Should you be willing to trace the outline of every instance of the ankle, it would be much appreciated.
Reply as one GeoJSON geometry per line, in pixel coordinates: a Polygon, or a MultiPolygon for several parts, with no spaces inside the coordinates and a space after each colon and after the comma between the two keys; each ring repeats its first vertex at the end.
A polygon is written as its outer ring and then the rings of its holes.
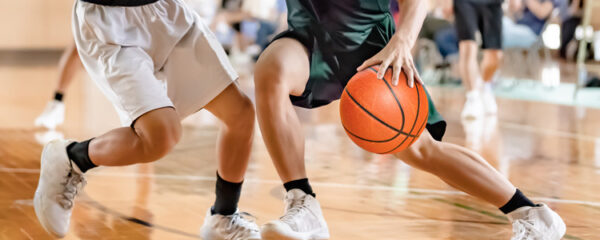
{"type": "Polygon", "coordinates": [[[302,179],[294,180],[284,183],[284,188],[288,191],[289,191],[293,189],[299,189],[303,191],[305,193],[314,197],[316,197],[316,195],[313,191],[308,179],[309,178],[304,178],[302,179]]]}
{"type": "Polygon", "coordinates": [[[519,208],[527,206],[531,207],[535,207],[536,205],[529,199],[518,189],[517,188],[515,192],[509,201],[506,204],[499,208],[504,214],[508,214],[519,208]]]}
{"type": "Polygon", "coordinates": [[[213,207],[211,209],[211,214],[229,215],[234,214],[237,210],[239,199],[240,198],[243,181],[238,183],[229,182],[223,179],[217,171],[217,178],[215,191],[216,197],[213,207]]]}
{"type": "Polygon", "coordinates": [[[90,169],[97,167],[91,160],[88,153],[89,145],[92,139],[80,142],[74,142],[70,144],[66,147],[67,154],[69,158],[79,169],[83,174],[90,169]]]}

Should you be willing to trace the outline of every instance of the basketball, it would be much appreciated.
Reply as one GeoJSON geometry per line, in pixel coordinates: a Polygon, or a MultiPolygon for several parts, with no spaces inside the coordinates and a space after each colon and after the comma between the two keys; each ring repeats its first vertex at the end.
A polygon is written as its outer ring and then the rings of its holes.
{"type": "Polygon", "coordinates": [[[392,70],[388,69],[383,79],[377,79],[378,67],[371,67],[353,75],[342,93],[340,104],[340,114],[343,127],[352,141],[362,148],[370,152],[381,154],[395,153],[404,150],[416,141],[425,128],[428,117],[428,102],[426,93],[423,86],[415,81],[413,89],[408,86],[404,72],[401,73],[398,86],[392,86],[392,70]]]}

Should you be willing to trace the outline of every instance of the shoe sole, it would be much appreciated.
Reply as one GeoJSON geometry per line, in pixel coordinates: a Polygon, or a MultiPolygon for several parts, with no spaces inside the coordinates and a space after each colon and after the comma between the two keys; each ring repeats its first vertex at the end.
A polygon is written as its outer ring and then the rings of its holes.
{"type": "Polygon", "coordinates": [[[275,225],[267,224],[265,224],[261,230],[261,236],[263,240],[328,240],[330,236],[319,236],[318,232],[322,230],[323,229],[316,230],[310,233],[304,234],[298,234],[301,235],[306,235],[304,236],[292,236],[284,235],[283,233],[279,232],[275,225]]]}
{"type": "MultiPolygon", "coordinates": [[[[41,171],[40,174],[40,178],[38,182],[38,186],[35,192],[34,197],[34,209],[38,220],[44,229],[53,236],[58,238],[62,238],[65,236],[52,231],[51,230],[48,226],[50,225],[43,216],[42,210],[43,202],[42,204],[43,199],[40,195],[39,187],[41,184],[41,171]]],[[[51,143],[50,143],[43,149],[41,158],[43,163],[46,153],[49,147],[49,144],[53,144],[51,143]]]]}

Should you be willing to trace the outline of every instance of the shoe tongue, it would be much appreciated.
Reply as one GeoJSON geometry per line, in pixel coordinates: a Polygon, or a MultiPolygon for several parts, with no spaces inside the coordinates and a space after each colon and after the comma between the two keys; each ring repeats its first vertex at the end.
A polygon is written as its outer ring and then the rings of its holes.
{"type": "Polygon", "coordinates": [[[286,193],[286,199],[298,199],[303,197],[307,194],[303,191],[299,189],[292,189],[286,193]]]}
{"type": "Polygon", "coordinates": [[[529,206],[525,206],[517,209],[512,212],[509,213],[508,216],[511,220],[512,221],[519,219],[527,220],[529,217],[530,213],[534,208],[529,206]]]}

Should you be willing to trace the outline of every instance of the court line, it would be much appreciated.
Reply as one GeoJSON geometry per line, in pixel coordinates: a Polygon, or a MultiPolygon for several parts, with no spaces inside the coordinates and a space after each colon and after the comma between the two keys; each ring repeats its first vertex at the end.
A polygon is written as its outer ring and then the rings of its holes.
{"type": "Polygon", "coordinates": [[[551,129],[539,128],[524,124],[512,123],[511,122],[499,121],[499,126],[506,128],[526,131],[530,132],[539,133],[546,135],[550,135],[567,138],[577,139],[581,139],[590,141],[594,141],[600,138],[595,136],[569,132],[565,131],[555,130],[551,129]]]}
{"type": "MultiPolygon", "coordinates": [[[[441,190],[421,188],[400,187],[388,186],[377,186],[358,184],[349,184],[313,181],[310,185],[331,188],[340,188],[351,189],[370,190],[393,191],[405,191],[410,193],[429,194],[448,195],[469,196],[463,192],[452,190],[441,190]]],[[[113,177],[144,178],[150,178],[167,179],[193,181],[217,181],[214,176],[177,175],[169,174],[150,174],[128,173],[104,172],[89,172],[86,176],[113,177]]],[[[544,197],[531,197],[532,200],[554,203],[568,204],[585,205],[600,207],[600,202],[566,199],[559,199],[544,197]]],[[[40,170],[38,169],[20,168],[12,168],[0,167],[0,172],[13,173],[39,174],[40,170]]],[[[254,183],[278,185],[282,184],[280,180],[273,180],[252,178],[248,178],[244,181],[254,183]]]]}

